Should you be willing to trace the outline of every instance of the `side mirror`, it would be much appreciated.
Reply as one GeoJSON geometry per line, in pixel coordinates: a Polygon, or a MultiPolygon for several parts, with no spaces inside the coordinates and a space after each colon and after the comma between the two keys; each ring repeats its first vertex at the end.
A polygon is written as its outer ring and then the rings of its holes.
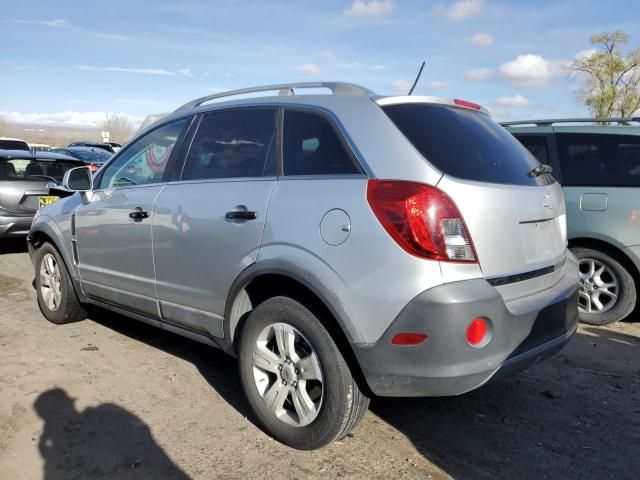
{"type": "Polygon", "coordinates": [[[78,191],[82,192],[91,191],[93,187],[93,178],[92,173],[89,167],[76,167],[65,172],[62,183],[63,187],[71,191],[78,191]]]}

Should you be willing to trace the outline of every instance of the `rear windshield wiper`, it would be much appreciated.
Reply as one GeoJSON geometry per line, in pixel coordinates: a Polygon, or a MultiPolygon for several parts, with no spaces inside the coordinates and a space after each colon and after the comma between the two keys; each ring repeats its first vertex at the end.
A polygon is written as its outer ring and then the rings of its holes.
{"type": "Polygon", "coordinates": [[[553,168],[549,165],[545,164],[540,164],[529,172],[528,171],[528,176],[531,177],[535,177],[539,176],[543,174],[550,174],[553,172],[553,168]]]}

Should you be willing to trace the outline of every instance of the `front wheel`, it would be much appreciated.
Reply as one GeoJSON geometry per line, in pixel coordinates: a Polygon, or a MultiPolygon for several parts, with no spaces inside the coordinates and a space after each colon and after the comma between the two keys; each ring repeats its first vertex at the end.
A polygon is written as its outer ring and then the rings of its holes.
{"type": "Polygon", "coordinates": [[[262,303],[251,312],[241,335],[239,354],[239,368],[243,387],[248,400],[262,427],[275,438],[285,444],[298,449],[309,450],[322,447],[347,435],[358,423],[368,408],[369,400],[360,390],[336,344],[317,316],[302,304],[288,297],[274,297],[262,303]]]}
{"type": "Polygon", "coordinates": [[[41,311],[47,320],[56,324],[63,324],[81,320],[86,318],[87,312],[79,301],[75,292],[70,275],[58,251],[49,243],[44,243],[38,250],[35,265],[35,282],[37,294],[37,301],[41,311]]]}
{"type": "Polygon", "coordinates": [[[607,325],[626,318],[635,308],[636,300],[636,289],[633,277],[623,265],[609,255],[601,251],[588,248],[573,248],[572,252],[578,258],[580,284],[579,289],[579,314],[581,322],[593,325],[607,325]]]}

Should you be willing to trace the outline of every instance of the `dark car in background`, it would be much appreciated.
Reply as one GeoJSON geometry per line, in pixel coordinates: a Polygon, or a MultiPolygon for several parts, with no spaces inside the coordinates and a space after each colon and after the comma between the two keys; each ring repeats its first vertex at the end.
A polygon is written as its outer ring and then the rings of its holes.
{"type": "Polygon", "coordinates": [[[90,147],[97,148],[108,151],[112,154],[116,152],[115,151],[112,145],[108,143],[99,142],[83,141],[79,141],[77,142],[73,142],[68,145],[68,147],[90,147]]]}
{"type": "Polygon", "coordinates": [[[31,149],[29,145],[26,141],[18,139],[12,138],[0,137],[0,150],[13,150],[30,151],[31,149]]]}
{"type": "Polygon", "coordinates": [[[26,236],[30,228],[34,214],[41,207],[54,202],[59,197],[49,194],[49,183],[60,184],[66,171],[74,167],[85,166],[83,161],[57,153],[45,152],[33,152],[21,150],[0,150],[0,238],[22,236],[26,236]]]}
{"type": "Polygon", "coordinates": [[[111,158],[112,154],[102,148],[91,147],[73,146],[75,147],[57,148],[52,150],[52,152],[58,153],[76,158],[83,161],[88,166],[92,172],[96,172],[107,160],[111,158]]]}

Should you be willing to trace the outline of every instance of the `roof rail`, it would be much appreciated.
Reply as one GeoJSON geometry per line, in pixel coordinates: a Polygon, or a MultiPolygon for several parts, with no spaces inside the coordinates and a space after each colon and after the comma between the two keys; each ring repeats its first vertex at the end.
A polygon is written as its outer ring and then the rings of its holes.
{"type": "Polygon", "coordinates": [[[375,93],[363,87],[351,83],[337,82],[304,82],[302,83],[279,84],[253,87],[235,90],[204,96],[191,101],[178,108],[175,112],[187,110],[197,107],[208,101],[225,97],[267,91],[279,91],[279,95],[294,95],[293,89],[308,88],[326,88],[332,91],[334,95],[361,96],[371,95],[375,93]]]}
{"type": "Polygon", "coordinates": [[[504,126],[525,125],[548,126],[559,123],[617,123],[623,125],[630,125],[630,122],[640,122],[640,117],[623,117],[613,118],[603,117],[601,118],[577,118],[555,119],[529,120],[499,122],[504,126]]]}

